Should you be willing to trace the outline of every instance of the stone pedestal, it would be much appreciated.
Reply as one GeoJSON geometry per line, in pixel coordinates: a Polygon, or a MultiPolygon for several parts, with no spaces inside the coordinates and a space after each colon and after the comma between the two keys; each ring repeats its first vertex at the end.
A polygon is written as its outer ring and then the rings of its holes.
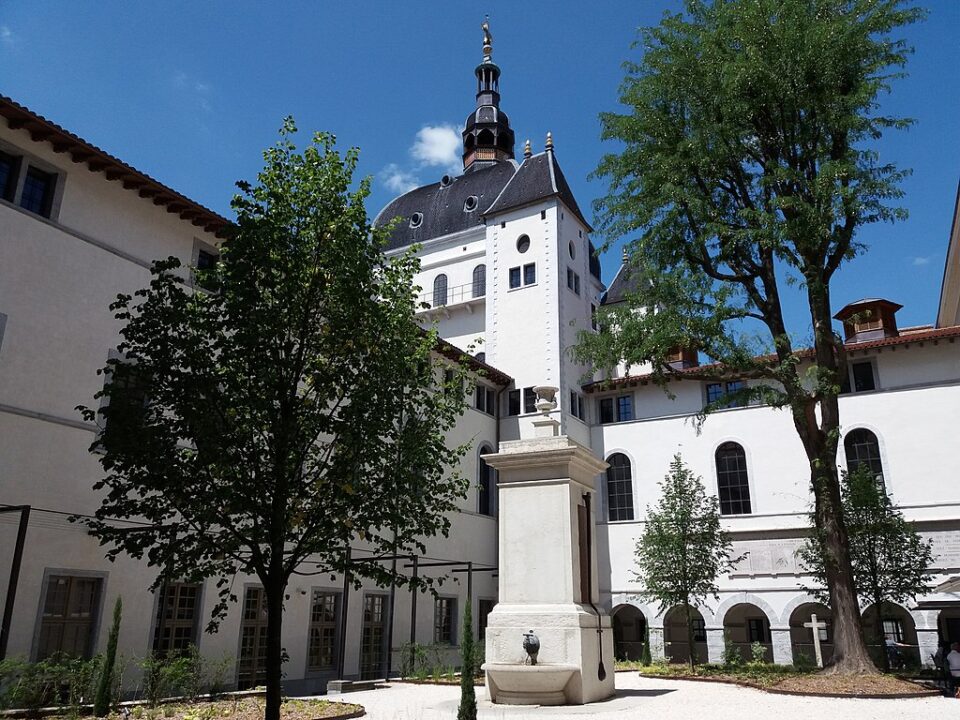
{"type": "Polygon", "coordinates": [[[611,619],[595,605],[599,600],[594,534],[594,480],[607,466],[586,448],[564,436],[546,436],[545,432],[538,438],[500,443],[500,453],[482,456],[499,474],[499,602],[487,618],[485,665],[488,694],[493,703],[554,705],[587,703],[607,698],[614,693],[614,657],[611,619]],[[541,641],[537,666],[529,665],[523,646],[523,634],[533,631],[541,641]]]}
{"type": "Polygon", "coordinates": [[[791,633],[789,626],[785,627],[778,627],[772,626],[770,629],[773,659],[774,663],[780,665],[789,665],[793,664],[793,653],[791,633]]]}
{"type": "Polygon", "coordinates": [[[724,639],[724,630],[722,626],[706,626],[707,662],[714,664],[722,664],[725,646],[724,639]]]}
{"type": "Polygon", "coordinates": [[[922,666],[927,667],[933,667],[933,657],[938,650],[939,636],[937,628],[923,629],[925,628],[917,628],[916,631],[918,642],[919,659],[922,666]]]}

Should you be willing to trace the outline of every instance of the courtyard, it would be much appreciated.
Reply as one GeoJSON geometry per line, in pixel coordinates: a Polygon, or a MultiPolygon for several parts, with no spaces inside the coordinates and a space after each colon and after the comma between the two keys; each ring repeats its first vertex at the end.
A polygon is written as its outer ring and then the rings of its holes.
{"type": "MultiPolygon", "coordinates": [[[[612,700],[581,706],[551,707],[526,707],[489,704],[482,688],[477,689],[480,718],[493,719],[497,718],[550,720],[569,717],[601,717],[607,720],[634,718],[696,718],[709,714],[711,720],[741,720],[745,717],[785,720],[807,720],[818,717],[839,720],[872,720],[876,719],[921,720],[953,716],[955,702],[941,697],[886,700],[862,699],[841,699],[777,695],[738,686],[703,682],[641,678],[635,672],[621,672],[616,675],[617,694],[612,700]]],[[[456,717],[460,690],[457,686],[423,685],[397,683],[381,689],[340,695],[328,695],[327,699],[361,704],[366,710],[366,716],[372,720],[438,720],[456,717]]]]}

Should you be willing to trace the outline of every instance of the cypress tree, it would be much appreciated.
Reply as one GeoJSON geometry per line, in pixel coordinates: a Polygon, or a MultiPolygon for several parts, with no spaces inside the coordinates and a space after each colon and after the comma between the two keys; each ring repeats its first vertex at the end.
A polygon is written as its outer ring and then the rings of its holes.
{"type": "Polygon", "coordinates": [[[96,717],[105,717],[109,712],[110,708],[120,624],[122,613],[122,598],[118,596],[115,605],[113,615],[113,622],[108,637],[108,641],[94,700],[94,713],[96,717]]]}
{"type": "Polygon", "coordinates": [[[461,654],[462,658],[461,677],[461,697],[456,720],[477,720],[477,707],[474,682],[476,659],[475,647],[472,626],[472,617],[471,602],[468,597],[465,606],[461,639],[461,654]]]}

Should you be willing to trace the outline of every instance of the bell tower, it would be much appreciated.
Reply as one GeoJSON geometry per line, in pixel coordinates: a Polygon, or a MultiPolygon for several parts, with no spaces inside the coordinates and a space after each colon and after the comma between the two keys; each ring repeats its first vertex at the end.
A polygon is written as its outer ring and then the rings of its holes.
{"type": "Polygon", "coordinates": [[[463,162],[465,170],[475,167],[482,167],[494,162],[514,158],[515,137],[507,116],[499,107],[500,100],[499,85],[500,69],[492,60],[492,36],[490,32],[488,19],[482,23],[483,37],[483,61],[474,69],[477,80],[476,109],[467,117],[462,135],[463,143],[463,162]]]}

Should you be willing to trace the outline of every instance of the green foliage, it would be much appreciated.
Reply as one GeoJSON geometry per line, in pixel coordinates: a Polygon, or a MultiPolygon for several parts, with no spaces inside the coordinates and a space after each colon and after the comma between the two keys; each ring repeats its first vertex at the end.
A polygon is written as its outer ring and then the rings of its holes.
{"type": "Polygon", "coordinates": [[[767,664],[766,648],[763,644],[755,640],[751,645],[751,662],[755,664],[767,664]]]}
{"type": "Polygon", "coordinates": [[[477,705],[474,682],[477,669],[473,631],[471,600],[469,597],[465,604],[462,622],[461,647],[461,696],[457,714],[457,720],[477,720],[477,705]]]}
{"type": "Polygon", "coordinates": [[[812,672],[818,669],[817,667],[815,658],[809,654],[801,650],[794,650],[794,661],[793,663],[798,672],[805,673],[812,672]]]}
{"type": "MultiPolygon", "coordinates": [[[[849,535],[849,548],[858,595],[863,604],[873,604],[878,608],[885,602],[905,603],[930,590],[932,551],[932,541],[923,539],[912,524],[906,521],[900,511],[896,508],[882,483],[866,463],[860,463],[853,473],[842,473],[842,502],[849,535]]],[[[817,584],[806,590],[826,602],[823,536],[814,526],[808,539],[797,553],[800,560],[817,584]]],[[[882,639],[882,631],[871,629],[882,639]]]]}
{"type": "Polygon", "coordinates": [[[212,696],[222,691],[225,684],[225,675],[232,666],[232,657],[226,656],[217,661],[209,662],[204,659],[195,645],[191,645],[181,654],[162,656],[151,652],[141,663],[143,696],[153,708],[163,700],[172,697],[183,697],[189,700],[194,700],[199,696],[206,685],[212,696]]]}
{"type": "Polygon", "coordinates": [[[88,661],[63,655],[58,655],[33,663],[17,659],[7,659],[0,663],[0,709],[24,709],[30,717],[39,717],[41,708],[58,705],[66,708],[66,714],[72,718],[78,718],[93,695],[101,669],[102,659],[98,656],[88,661]]]}
{"type": "MultiPolygon", "coordinates": [[[[709,596],[718,597],[716,579],[719,574],[732,568],[741,558],[731,559],[730,555],[732,543],[727,533],[721,530],[717,497],[707,494],[701,479],[688,469],[679,454],[674,456],[669,472],[660,484],[660,498],[656,507],[648,507],[644,530],[636,545],[635,554],[637,568],[634,579],[644,588],[641,594],[645,599],[658,602],[662,613],[678,605],[690,608],[701,603],[709,596]]],[[[692,633],[688,617],[688,642],[692,665],[694,661],[692,633]]]]}
{"type": "Polygon", "coordinates": [[[116,676],[115,670],[117,649],[122,613],[122,598],[118,595],[114,608],[112,624],[108,636],[107,648],[101,668],[94,701],[94,716],[103,718],[109,713],[116,676]]]}
{"type": "MultiPolygon", "coordinates": [[[[333,136],[319,132],[301,154],[295,150],[293,120],[286,120],[278,144],[266,151],[257,183],[241,182],[233,204],[238,220],[213,270],[193,271],[194,284],[175,257],[153,263],[150,287],[117,298],[111,307],[121,327],[120,359],[111,359],[103,370],[110,380],[96,397],[110,400],[98,409],[80,407],[85,419],[106,424],[95,446],[106,476],[95,487],[104,498],[93,519],[80,518],[114,558],[122,553],[146,560],[159,571],[155,587],[170,579],[193,581],[216,577],[219,595],[208,630],[212,630],[234,598],[231,579],[239,573],[257,576],[265,590],[270,637],[281,633],[284,590],[293,571],[309,558],[311,568],[333,573],[346,571],[346,552],[355,541],[380,555],[425,554],[425,539],[446,534],[469,483],[455,469],[467,447],[447,447],[446,436],[464,410],[464,392],[436,392],[464,385],[465,366],[436,353],[438,334],[418,326],[414,278],[419,266],[413,250],[392,259],[383,254],[390,230],[373,227],[364,208],[370,180],[352,181],[359,152],[338,153],[333,136]],[[138,517],[145,523],[130,533],[116,519],[138,517]]],[[[362,563],[350,569],[357,584],[366,576],[378,584],[432,586],[431,577],[412,578],[384,563],[362,563]]],[[[278,718],[282,659],[273,643],[266,659],[268,720],[278,718]]]]}
{"type": "Polygon", "coordinates": [[[723,633],[724,647],[722,657],[723,665],[728,668],[737,668],[743,666],[743,659],[742,654],[738,646],[731,640],[729,630],[725,629],[723,633]]]}

